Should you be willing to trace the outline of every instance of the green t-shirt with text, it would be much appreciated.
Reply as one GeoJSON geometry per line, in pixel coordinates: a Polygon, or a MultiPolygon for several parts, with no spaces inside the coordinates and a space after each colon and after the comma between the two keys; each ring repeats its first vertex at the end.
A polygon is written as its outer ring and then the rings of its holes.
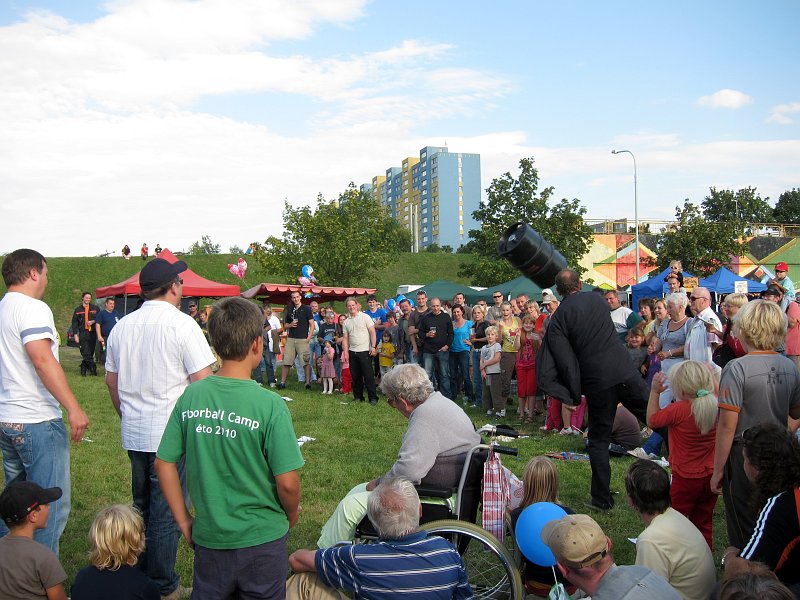
{"type": "Polygon", "coordinates": [[[186,456],[186,485],[196,513],[192,533],[193,541],[207,549],[232,549],[250,547],[279,539],[288,532],[288,520],[278,498],[275,476],[298,469],[304,464],[288,409],[280,396],[263,388],[254,381],[210,376],[187,387],[171,415],[158,449],[157,458],[174,463],[186,456]]]}

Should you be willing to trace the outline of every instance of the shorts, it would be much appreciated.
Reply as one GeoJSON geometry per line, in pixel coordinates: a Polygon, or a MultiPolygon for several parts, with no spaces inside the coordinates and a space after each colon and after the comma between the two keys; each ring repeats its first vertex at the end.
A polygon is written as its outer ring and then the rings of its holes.
{"type": "Polygon", "coordinates": [[[299,356],[303,367],[304,367],[310,364],[310,349],[308,340],[306,339],[286,338],[283,359],[283,366],[291,366],[294,364],[295,358],[299,356]]]}

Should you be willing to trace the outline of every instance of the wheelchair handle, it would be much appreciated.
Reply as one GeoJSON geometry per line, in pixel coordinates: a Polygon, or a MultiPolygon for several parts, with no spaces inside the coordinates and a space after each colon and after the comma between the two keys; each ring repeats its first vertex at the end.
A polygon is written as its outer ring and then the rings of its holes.
{"type": "Polygon", "coordinates": [[[492,451],[497,452],[495,453],[510,455],[514,456],[518,455],[518,449],[513,447],[508,447],[496,445],[491,446],[492,451]]]}

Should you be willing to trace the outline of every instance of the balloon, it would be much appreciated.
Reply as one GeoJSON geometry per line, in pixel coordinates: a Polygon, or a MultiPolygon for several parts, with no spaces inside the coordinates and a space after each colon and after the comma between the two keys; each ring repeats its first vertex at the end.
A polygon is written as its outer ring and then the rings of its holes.
{"type": "Polygon", "coordinates": [[[415,307],[415,302],[414,300],[410,298],[406,298],[409,302],[411,308],[414,309],[415,307]]]}
{"type": "Polygon", "coordinates": [[[396,297],[396,303],[399,304],[402,300],[406,299],[406,296],[402,294],[401,294],[396,297]]]}
{"type": "Polygon", "coordinates": [[[309,278],[309,279],[313,277],[313,272],[314,272],[313,268],[309,265],[304,265],[301,270],[303,277],[309,278]]]}
{"type": "Polygon", "coordinates": [[[549,547],[542,541],[541,536],[542,529],[548,522],[559,519],[566,515],[564,509],[554,503],[546,502],[538,502],[525,508],[519,516],[515,529],[515,540],[520,550],[527,559],[540,566],[549,567],[556,565],[556,559],[549,547]]]}
{"type": "Polygon", "coordinates": [[[386,308],[390,311],[394,312],[396,307],[396,302],[394,299],[390,298],[386,300],[386,308]]]}
{"type": "Polygon", "coordinates": [[[248,267],[247,262],[240,257],[237,264],[228,264],[228,269],[230,273],[236,276],[240,279],[244,278],[248,267]]]}
{"type": "Polygon", "coordinates": [[[311,280],[307,277],[301,277],[298,277],[298,283],[302,286],[306,287],[310,287],[313,285],[311,280]]]}

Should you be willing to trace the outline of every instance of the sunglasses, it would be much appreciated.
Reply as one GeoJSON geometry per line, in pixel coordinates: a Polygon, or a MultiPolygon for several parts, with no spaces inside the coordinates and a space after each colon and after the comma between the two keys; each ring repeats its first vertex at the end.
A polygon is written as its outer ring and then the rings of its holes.
{"type": "Polygon", "coordinates": [[[498,299],[498,298],[502,298],[502,296],[500,295],[496,295],[498,296],[493,296],[493,298],[498,299]]]}

